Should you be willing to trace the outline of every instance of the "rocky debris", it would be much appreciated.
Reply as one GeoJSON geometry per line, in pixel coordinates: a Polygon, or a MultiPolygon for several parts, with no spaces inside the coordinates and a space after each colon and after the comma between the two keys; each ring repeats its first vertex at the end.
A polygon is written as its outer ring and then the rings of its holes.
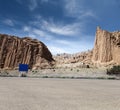
{"type": "Polygon", "coordinates": [[[110,32],[100,29],[100,27],[97,27],[95,42],[94,49],[93,48],[93,53],[92,62],[97,66],[102,65],[106,66],[104,65],[108,65],[113,64],[111,65],[118,64],[116,65],[120,64],[120,31],[114,32],[110,32]]]}
{"type": "Polygon", "coordinates": [[[29,66],[29,68],[34,68],[32,69],[41,68],[50,68],[52,65],[54,61],[52,57],[52,55],[46,46],[47,45],[45,45],[41,42],[35,39],[32,39],[28,37],[21,38],[14,36],[7,35],[3,34],[0,34],[0,68],[9,69],[14,69],[19,67],[17,66],[21,63],[24,64],[28,64],[29,66]]]}

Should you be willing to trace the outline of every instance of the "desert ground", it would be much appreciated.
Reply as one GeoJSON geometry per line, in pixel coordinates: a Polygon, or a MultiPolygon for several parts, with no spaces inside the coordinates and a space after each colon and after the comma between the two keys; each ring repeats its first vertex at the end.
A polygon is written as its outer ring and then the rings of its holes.
{"type": "Polygon", "coordinates": [[[105,80],[85,79],[67,79],[47,78],[31,78],[11,77],[0,77],[0,110],[120,110],[120,81],[118,80],[105,80]]]}
{"type": "MultiPolygon", "coordinates": [[[[27,74],[27,77],[36,78],[63,78],[78,79],[119,79],[120,81],[120,75],[110,75],[106,74],[106,70],[107,72],[106,68],[59,68],[55,69],[55,68],[53,69],[42,69],[34,70],[30,70],[26,73],[24,74],[27,74]]],[[[9,77],[18,77],[20,74],[21,73],[17,70],[0,70],[0,76],[9,77]]]]}

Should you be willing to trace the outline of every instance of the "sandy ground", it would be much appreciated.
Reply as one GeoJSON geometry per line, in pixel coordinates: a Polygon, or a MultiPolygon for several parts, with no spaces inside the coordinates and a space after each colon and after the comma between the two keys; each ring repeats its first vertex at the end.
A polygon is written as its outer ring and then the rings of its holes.
{"type": "MultiPolygon", "coordinates": [[[[96,69],[98,68],[61,68],[57,69],[49,69],[33,70],[30,71],[30,69],[27,74],[28,77],[45,78],[78,78],[93,79],[120,79],[120,76],[111,75],[111,76],[106,74],[106,69],[104,68],[96,69]]],[[[18,76],[20,72],[17,70],[1,70],[0,75],[1,76],[18,76]]]]}
{"type": "Polygon", "coordinates": [[[114,75],[109,75],[105,73],[107,72],[106,68],[98,68],[100,69],[96,68],[60,68],[58,69],[47,69],[31,71],[28,73],[29,78],[30,77],[39,77],[44,78],[42,77],[55,78],[78,78],[82,79],[80,78],[87,79],[119,79],[120,81],[120,76],[116,75],[118,76],[114,75]]]}
{"type": "Polygon", "coordinates": [[[120,110],[120,81],[118,80],[99,80],[79,79],[53,79],[47,78],[49,79],[39,78],[29,78],[9,77],[0,77],[0,110],[120,110]]]}

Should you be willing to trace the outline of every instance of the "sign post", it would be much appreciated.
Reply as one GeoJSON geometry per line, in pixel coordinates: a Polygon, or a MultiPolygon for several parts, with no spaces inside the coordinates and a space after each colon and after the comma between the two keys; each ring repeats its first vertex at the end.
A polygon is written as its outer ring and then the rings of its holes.
{"type": "Polygon", "coordinates": [[[19,64],[19,72],[20,72],[19,76],[24,77],[28,76],[27,75],[28,69],[28,64],[19,64]]]}

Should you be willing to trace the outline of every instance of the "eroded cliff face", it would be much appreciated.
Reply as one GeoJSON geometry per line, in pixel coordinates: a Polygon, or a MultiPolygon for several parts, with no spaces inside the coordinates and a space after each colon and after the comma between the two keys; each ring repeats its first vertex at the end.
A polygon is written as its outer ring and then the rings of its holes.
{"type": "Polygon", "coordinates": [[[68,53],[59,54],[55,55],[54,58],[56,62],[56,65],[55,66],[59,68],[59,67],[62,68],[62,67],[65,68],[85,68],[92,67],[92,61],[91,63],[92,53],[92,49],[91,51],[89,50],[90,51],[81,52],[73,54],[66,54],[68,53]]]}
{"type": "Polygon", "coordinates": [[[84,52],[83,52],[72,54],[62,53],[64,54],[56,54],[58,55],[54,56],[55,61],[56,59],[56,63],[61,64],[65,64],[76,63],[80,62],[88,64],[92,63],[91,62],[92,54],[92,50],[90,51],[91,50],[84,52]]]}
{"type": "Polygon", "coordinates": [[[115,64],[120,64],[120,31],[114,32],[110,32],[103,30],[98,27],[97,28],[95,41],[94,50],[93,48],[93,53],[92,62],[96,65],[100,65],[115,64]]]}
{"type": "Polygon", "coordinates": [[[12,69],[18,67],[18,66],[20,63],[25,64],[29,64],[29,67],[32,68],[47,68],[51,67],[51,66],[53,62],[52,54],[50,52],[46,46],[41,42],[35,39],[34,40],[28,37],[22,38],[20,38],[13,36],[6,35],[0,34],[0,68],[10,68],[12,69]]]}

